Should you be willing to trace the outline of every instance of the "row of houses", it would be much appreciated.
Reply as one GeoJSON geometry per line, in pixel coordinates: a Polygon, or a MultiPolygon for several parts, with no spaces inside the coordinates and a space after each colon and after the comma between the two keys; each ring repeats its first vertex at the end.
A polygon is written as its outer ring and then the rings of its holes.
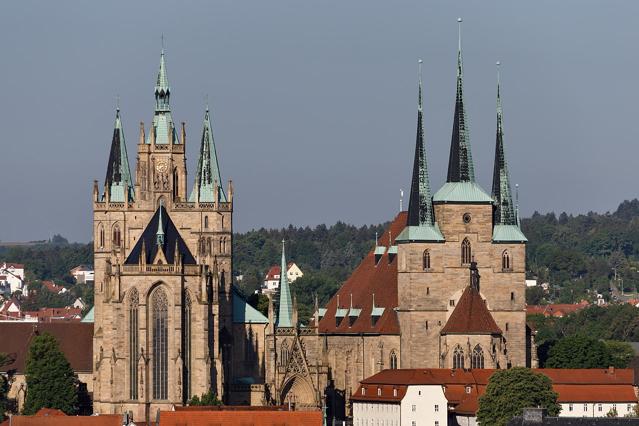
{"type": "Polygon", "coordinates": [[[28,311],[22,309],[22,303],[17,297],[12,297],[0,303],[0,322],[7,321],[40,322],[73,321],[81,321],[82,312],[88,305],[80,298],[76,298],[72,305],[62,308],[41,308],[36,311],[28,311]]]}

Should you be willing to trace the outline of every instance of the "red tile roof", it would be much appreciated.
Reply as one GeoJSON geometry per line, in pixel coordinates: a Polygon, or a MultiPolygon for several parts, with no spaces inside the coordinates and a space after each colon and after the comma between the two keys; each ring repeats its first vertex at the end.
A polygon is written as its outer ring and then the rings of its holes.
{"type": "Polygon", "coordinates": [[[317,426],[322,426],[322,413],[317,411],[246,411],[232,410],[234,411],[160,411],[160,426],[231,426],[235,425],[240,426],[296,426],[300,425],[317,426]]]}
{"type": "Polygon", "coordinates": [[[80,308],[66,307],[64,308],[42,308],[37,311],[26,311],[22,312],[23,316],[27,316],[37,318],[39,322],[68,321],[81,321],[82,311],[80,308]]]}
{"type": "Polygon", "coordinates": [[[0,327],[0,352],[8,354],[14,361],[10,364],[0,367],[0,371],[4,372],[14,370],[19,373],[23,373],[29,346],[31,339],[38,333],[48,332],[54,336],[58,342],[62,351],[75,372],[92,372],[92,351],[93,323],[70,322],[38,323],[14,322],[1,322],[0,327]]]}
{"type": "MultiPolygon", "coordinates": [[[[394,310],[398,304],[397,277],[397,256],[388,254],[388,244],[384,255],[376,262],[374,248],[370,251],[348,279],[326,305],[327,312],[319,322],[319,333],[367,333],[400,334],[398,319],[394,310]],[[339,296],[339,309],[350,309],[351,294],[352,295],[353,307],[362,311],[350,327],[348,315],[337,326],[336,321],[337,300],[339,296]],[[373,304],[373,293],[375,298],[375,306],[385,308],[383,313],[373,326],[371,315],[373,304]]],[[[384,236],[390,234],[394,239],[405,228],[407,220],[407,212],[400,212],[385,231],[384,236]]]]}
{"type": "Polygon", "coordinates": [[[42,285],[49,291],[53,293],[58,293],[64,289],[64,287],[62,286],[57,285],[52,281],[44,280],[46,281],[42,281],[42,285]]]}
{"type": "Polygon", "coordinates": [[[501,330],[497,325],[487,308],[485,302],[475,288],[468,286],[464,291],[450,317],[445,325],[441,330],[441,334],[502,334],[501,330]]]}
{"type": "Polygon", "coordinates": [[[67,416],[62,410],[47,408],[42,408],[34,416],[13,416],[10,424],[8,420],[0,424],[0,426],[8,425],[15,426],[80,426],[84,425],[89,426],[122,426],[122,416],[116,414],[108,415],[86,416],[67,416]]]}
{"type": "MultiPolygon", "coordinates": [[[[281,273],[281,266],[277,265],[272,265],[266,274],[265,281],[279,280],[281,273]]],[[[294,263],[295,262],[288,262],[287,265],[287,270],[291,268],[294,263]]]]}
{"type": "Polygon", "coordinates": [[[2,265],[7,265],[3,267],[5,268],[22,269],[24,269],[24,264],[14,263],[10,263],[8,262],[2,265]]]}
{"type": "MultiPolygon", "coordinates": [[[[460,414],[475,415],[478,408],[478,398],[485,393],[486,387],[491,376],[497,370],[489,369],[458,370],[450,369],[399,369],[395,370],[385,370],[362,381],[359,387],[351,398],[356,401],[400,402],[409,385],[444,385],[444,393],[454,412],[460,414]],[[398,389],[396,398],[392,393],[393,387],[398,389]],[[381,396],[377,395],[377,388],[381,388],[381,396]],[[363,396],[361,388],[366,388],[363,396]]],[[[634,390],[634,369],[534,369],[533,371],[543,374],[550,378],[553,384],[553,389],[559,394],[558,399],[559,403],[580,402],[600,402],[637,403],[637,397],[634,390]]]]}
{"type": "Polygon", "coordinates": [[[589,306],[589,302],[583,301],[577,304],[560,304],[538,305],[528,305],[526,308],[526,313],[530,315],[535,314],[539,314],[543,315],[547,317],[551,316],[556,317],[562,317],[566,315],[583,309],[589,306]]]}

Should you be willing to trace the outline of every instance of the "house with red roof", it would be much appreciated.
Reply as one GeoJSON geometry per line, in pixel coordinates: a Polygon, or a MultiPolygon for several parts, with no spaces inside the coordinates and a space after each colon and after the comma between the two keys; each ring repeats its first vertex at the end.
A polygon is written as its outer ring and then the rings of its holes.
{"type": "Polygon", "coordinates": [[[42,283],[42,287],[52,293],[57,294],[62,294],[67,292],[69,290],[64,287],[56,284],[54,283],[56,282],[49,280],[43,280],[42,283]]]}
{"type": "MultiPolygon", "coordinates": [[[[276,292],[279,287],[281,278],[281,266],[273,265],[268,270],[262,285],[262,293],[271,293],[276,292]]],[[[287,262],[287,278],[289,283],[293,283],[304,275],[302,271],[296,263],[292,262],[287,262]]]]}
{"type": "Polygon", "coordinates": [[[582,300],[581,302],[574,304],[559,304],[537,305],[526,305],[526,314],[529,315],[539,314],[548,317],[552,317],[561,318],[569,314],[571,314],[586,308],[590,305],[588,301],[582,300]]]}
{"type": "MultiPolygon", "coordinates": [[[[479,407],[479,397],[485,393],[490,377],[496,371],[492,369],[399,369],[383,371],[363,380],[351,399],[353,403],[353,425],[375,424],[378,418],[388,424],[399,425],[432,424],[440,426],[476,424],[476,414],[479,407]]],[[[561,407],[560,417],[604,417],[614,409],[622,417],[632,412],[637,402],[635,372],[631,369],[537,369],[533,370],[550,378],[561,407]]]]}

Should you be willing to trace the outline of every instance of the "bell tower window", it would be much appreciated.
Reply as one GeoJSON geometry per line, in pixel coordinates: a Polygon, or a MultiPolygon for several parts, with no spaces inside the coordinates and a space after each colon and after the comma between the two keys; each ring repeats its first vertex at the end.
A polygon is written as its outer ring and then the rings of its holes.
{"type": "Polygon", "coordinates": [[[471,262],[472,256],[471,245],[470,241],[466,238],[465,238],[462,243],[461,248],[461,261],[462,265],[469,265],[471,262]]]}
{"type": "Polygon", "coordinates": [[[512,271],[511,260],[508,250],[505,250],[502,254],[502,271],[512,271]]]}
{"type": "Polygon", "coordinates": [[[431,266],[431,261],[430,252],[427,248],[423,253],[422,264],[423,262],[423,270],[427,271],[430,270],[431,266]]]}

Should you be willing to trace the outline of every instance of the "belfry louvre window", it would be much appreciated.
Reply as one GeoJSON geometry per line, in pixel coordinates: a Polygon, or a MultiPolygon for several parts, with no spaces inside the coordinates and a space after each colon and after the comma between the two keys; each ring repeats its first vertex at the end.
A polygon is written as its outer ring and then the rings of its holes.
{"type": "Polygon", "coordinates": [[[430,252],[427,248],[423,253],[423,269],[426,270],[430,270],[431,266],[431,263],[430,252]]]}
{"type": "Polygon", "coordinates": [[[462,243],[461,248],[461,262],[463,265],[467,265],[471,263],[472,256],[471,247],[470,241],[466,238],[465,238],[462,243]]]}
{"type": "Polygon", "coordinates": [[[456,369],[460,368],[464,368],[464,352],[462,348],[458,345],[459,346],[456,346],[453,352],[453,368],[456,369]]]}
{"type": "Polygon", "coordinates": [[[483,369],[484,367],[484,355],[483,350],[480,345],[476,345],[474,349],[473,350],[471,360],[471,368],[476,368],[483,369]]]}
{"type": "Polygon", "coordinates": [[[510,256],[508,251],[506,249],[502,254],[502,270],[505,271],[511,271],[512,269],[510,256]]]}
{"type": "Polygon", "coordinates": [[[160,288],[155,290],[152,296],[152,316],[153,346],[153,398],[159,400],[163,400],[168,398],[168,302],[166,294],[163,289],[160,288]]]}
{"type": "Polygon", "coordinates": [[[129,397],[132,401],[138,399],[138,371],[137,366],[139,345],[138,340],[138,331],[139,327],[138,318],[139,297],[137,289],[133,288],[130,293],[129,300],[129,389],[129,397]]]}

